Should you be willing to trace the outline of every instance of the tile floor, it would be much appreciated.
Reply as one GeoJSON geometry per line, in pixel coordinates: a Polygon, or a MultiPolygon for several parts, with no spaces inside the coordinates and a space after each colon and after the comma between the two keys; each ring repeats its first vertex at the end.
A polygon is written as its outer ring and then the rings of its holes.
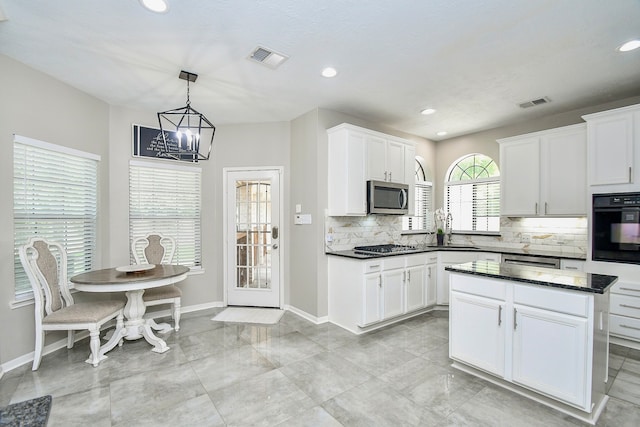
{"type": "MultiPolygon", "coordinates": [[[[372,333],[356,336],[330,324],[315,325],[289,312],[274,326],[256,326],[215,322],[210,320],[220,309],[184,315],[179,333],[170,332],[165,338],[172,349],[164,354],[154,354],[145,341],[128,342],[110,353],[97,369],[83,362],[88,352],[88,341],[78,342],[72,350],[63,349],[44,357],[40,369],[33,373],[27,365],[4,374],[0,382],[0,406],[48,394],[54,395],[49,426],[221,426],[228,425],[303,426],[575,426],[583,423],[466,374],[453,370],[448,364],[448,312],[432,312],[372,333]]],[[[611,346],[610,400],[599,421],[598,426],[640,426],[640,351],[611,346]]]]}

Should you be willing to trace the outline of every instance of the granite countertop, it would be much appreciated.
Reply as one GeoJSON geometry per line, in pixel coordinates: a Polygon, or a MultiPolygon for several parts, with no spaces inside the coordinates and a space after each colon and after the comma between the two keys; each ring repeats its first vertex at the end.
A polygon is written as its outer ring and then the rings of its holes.
{"type": "Polygon", "coordinates": [[[530,284],[560,288],[584,292],[603,294],[617,281],[619,277],[606,275],[588,273],[576,271],[561,270],[539,267],[514,265],[497,263],[492,261],[474,261],[445,267],[446,271],[520,282],[530,284]]]}
{"type": "Polygon", "coordinates": [[[426,253],[440,251],[446,251],[448,252],[455,251],[484,252],[506,254],[553,257],[561,259],[582,260],[586,260],[586,255],[582,254],[568,254],[549,251],[534,251],[526,249],[508,248],[489,247],[458,245],[447,245],[443,246],[425,245],[417,245],[415,250],[396,252],[381,254],[367,254],[357,253],[353,250],[333,251],[326,252],[327,255],[331,255],[363,260],[383,257],[409,255],[420,253],[426,253]]]}

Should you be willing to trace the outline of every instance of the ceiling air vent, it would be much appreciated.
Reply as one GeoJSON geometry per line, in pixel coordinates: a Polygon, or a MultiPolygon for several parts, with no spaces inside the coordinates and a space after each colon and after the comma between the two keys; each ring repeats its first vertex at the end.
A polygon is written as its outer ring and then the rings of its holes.
{"type": "Polygon", "coordinates": [[[248,59],[257,62],[270,68],[275,69],[285,62],[289,57],[283,54],[279,53],[267,48],[258,46],[248,57],[248,59]]]}
{"type": "Polygon", "coordinates": [[[542,97],[544,98],[540,98],[524,102],[519,104],[520,109],[521,108],[527,108],[536,106],[544,104],[551,102],[549,98],[547,97],[542,97]]]}

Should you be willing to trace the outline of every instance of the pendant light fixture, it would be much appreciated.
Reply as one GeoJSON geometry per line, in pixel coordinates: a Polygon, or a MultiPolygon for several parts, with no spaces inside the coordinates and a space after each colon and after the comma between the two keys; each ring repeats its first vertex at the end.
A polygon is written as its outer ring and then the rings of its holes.
{"type": "Polygon", "coordinates": [[[212,150],[215,127],[204,115],[191,107],[189,95],[190,82],[195,82],[199,75],[182,70],[179,74],[179,78],[187,81],[187,97],[186,106],[175,109],[157,113],[162,137],[162,143],[157,156],[196,162],[200,160],[208,160],[212,150]]]}

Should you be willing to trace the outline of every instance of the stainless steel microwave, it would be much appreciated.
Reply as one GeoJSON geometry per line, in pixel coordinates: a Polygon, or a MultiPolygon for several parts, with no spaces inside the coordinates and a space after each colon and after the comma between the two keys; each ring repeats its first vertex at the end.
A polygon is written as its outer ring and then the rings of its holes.
{"type": "Polygon", "coordinates": [[[382,214],[403,215],[408,213],[408,206],[409,186],[405,184],[371,180],[367,182],[367,212],[370,214],[382,214]]]}
{"type": "Polygon", "coordinates": [[[592,259],[596,261],[602,261],[640,264],[640,193],[618,193],[614,194],[593,194],[592,237],[592,259]]]}

